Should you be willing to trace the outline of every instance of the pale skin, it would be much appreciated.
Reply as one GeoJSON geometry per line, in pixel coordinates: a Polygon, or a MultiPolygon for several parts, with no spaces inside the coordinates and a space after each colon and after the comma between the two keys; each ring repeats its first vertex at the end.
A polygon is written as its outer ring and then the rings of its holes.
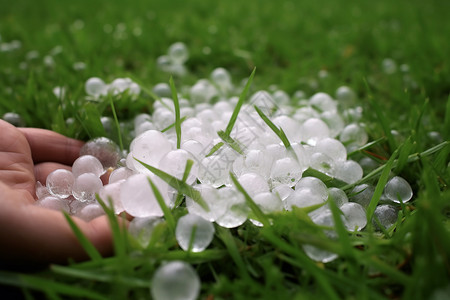
{"type": "MultiPolygon", "coordinates": [[[[17,128],[0,119],[0,265],[16,266],[32,264],[65,263],[69,259],[80,260],[87,259],[87,255],[78,241],[64,216],[61,212],[48,209],[33,205],[37,199],[35,194],[36,180],[45,185],[47,175],[54,170],[60,168],[70,169],[70,166],[79,155],[83,142],[69,138],[48,130],[32,128],[17,128]]],[[[73,220],[102,255],[111,255],[113,250],[111,230],[106,215],[88,222],[75,218],[73,220]]]]}

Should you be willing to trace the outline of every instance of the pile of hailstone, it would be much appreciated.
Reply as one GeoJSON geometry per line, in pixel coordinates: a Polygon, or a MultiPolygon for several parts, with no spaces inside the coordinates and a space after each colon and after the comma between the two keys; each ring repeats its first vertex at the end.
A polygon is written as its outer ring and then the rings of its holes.
{"type": "MultiPolygon", "coordinates": [[[[173,208],[178,197],[178,191],[143,166],[140,161],[157,168],[185,182],[198,191],[210,210],[206,210],[193,199],[186,197],[182,205],[186,207],[188,214],[178,219],[176,237],[181,249],[199,252],[207,248],[214,235],[213,223],[226,228],[238,227],[248,220],[257,226],[263,226],[258,220],[252,218],[244,197],[230,178],[231,172],[257,205],[267,214],[323,204],[309,214],[315,224],[331,227],[335,225],[327,201],[334,201],[342,212],[342,220],[349,231],[362,230],[366,225],[366,210],[374,192],[374,186],[367,184],[356,185],[348,194],[339,188],[327,187],[319,178],[303,176],[305,169],[314,169],[348,184],[358,183],[366,169],[374,168],[374,162],[367,158],[356,161],[347,158],[347,153],[367,144],[368,136],[359,121],[361,108],[348,109],[341,115],[338,110],[338,101],[352,96],[352,91],[346,87],[338,88],[336,99],[325,93],[318,93],[307,99],[299,92],[292,98],[281,90],[271,92],[259,91],[253,94],[241,108],[230,135],[239,147],[233,147],[219,137],[218,132],[226,128],[238,101],[237,88],[233,86],[230,76],[225,69],[219,68],[212,72],[210,79],[202,79],[192,86],[184,99],[180,94],[181,138],[178,149],[176,129],[172,125],[175,121],[175,107],[167,84],[157,84],[153,91],[162,98],[154,103],[153,115],[141,114],[134,118],[134,138],[126,156],[122,156],[117,146],[106,138],[99,138],[86,143],[71,170],[56,170],[48,176],[45,187],[38,182],[37,195],[39,205],[68,212],[85,220],[90,220],[104,213],[96,199],[96,194],[105,201],[110,198],[116,213],[125,212],[134,217],[128,230],[145,246],[148,242],[154,227],[164,221],[163,212],[149,183],[149,178],[157,188],[168,207],[173,208]],[[275,125],[283,130],[291,145],[289,150],[253,107],[258,107],[275,125]],[[103,184],[100,178],[108,169],[110,173],[108,184],[103,184]],[[193,162],[190,173],[183,177],[188,159],[193,162]],[[192,242],[189,240],[196,229],[192,242]],[[348,125],[344,120],[352,120],[348,125]]],[[[387,182],[381,203],[375,211],[378,226],[391,227],[397,220],[398,202],[412,199],[411,187],[402,177],[394,176],[387,182]]],[[[108,85],[98,78],[90,78],[86,84],[86,92],[95,99],[108,92],[115,83],[108,85]]],[[[334,260],[338,256],[306,244],[303,249],[313,259],[324,262],[334,260]]],[[[118,86],[126,86],[134,92],[139,91],[139,86],[129,80],[121,79],[118,86]]],[[[337,238],[337,234],[329,228],[324,233],[332,239],[337,238]]],[[[116,87],[113,92],[126,91],[116,87]]]]}

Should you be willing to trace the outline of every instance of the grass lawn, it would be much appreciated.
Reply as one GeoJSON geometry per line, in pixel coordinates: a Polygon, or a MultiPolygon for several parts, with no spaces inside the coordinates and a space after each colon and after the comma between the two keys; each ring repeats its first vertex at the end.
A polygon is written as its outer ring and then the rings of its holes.
{"type": "MultiPolygon", "coordinates": [[[[144,89],[137,101],[126,95],[114,102],[119,121],[123,123],[122,136],[126,148],[131,140],[126,123],[139,113],[151,113],[154,99],[149,91],[159,82],[168,83],[170,75],[157,67],[157,58],[165,54],[172,43],[180,41],[186,44],[190,52],[186,76],[174,76],[175,85],[180,92],[201,78],[208,78],[214,68],[225,67],[237,86],[257,68],[250,91],[282,89],[290,95],[301,89],[308,97],[317,92],[325,92],[334,96],[337,88],[346,85],[356,92],[356,99],[344,107],[361,106],[370,141],[381,140],[368,150],[380,157],[384,168],[407,179],[414,191],[414,199],[402,207],[398,222],[389,230],[379,233],[370,228],[356,234],[338,230],[339,240],[331,242],[309,225],[305,212],[299,211],[274,216],[274,226],[259,228],[249,223],[232,230],[216,228],[216,235],[211,246],[205,252],[193,253],[182,251],[174,242],[173,232],[163,231],[159,242],[146,249],[141,249],[120,232],[116,231],[116,256],[63,266],[54,265],[34,274],[0,271],[0,283],[17,287],[29,298],[43,296],[53,299],[148,299],[151,277],[162,260],[184,260],[192,264],[202,280],[201,299],[372,299],[450,299],[450,170],[449,165],[450,141],[450,2],[441,0],[359,1],[224,1],[215,3],[206,1],[66,1],[42,0],[37,2],[0,0],[0,117],[9,112],[19,113],[25,126],[51,129],[82,140],[107,135],[118,142],[118,131],[106,132],[100,121],[101,116],[114,116],[109,101],[91,102],[85,100],[84,84],[89,77],[99,77],[108,82],[120,77],[130,77],[144,89]],[[328,264],[316,263],[307,257],[300,246],[306,241],[338,253],[340,258],[328,264]],[[64,87],[65,94],[62,99],[54,94],[55,87],[64,87]],[[391,165],[386,166],[394,152],[399,158],[391,165]]],[[[375,185],[384,174],[380,170],[372,180],[375,185]]],[[[181,208],[172,212],[177,219],[183,212],[181,208]]]]}

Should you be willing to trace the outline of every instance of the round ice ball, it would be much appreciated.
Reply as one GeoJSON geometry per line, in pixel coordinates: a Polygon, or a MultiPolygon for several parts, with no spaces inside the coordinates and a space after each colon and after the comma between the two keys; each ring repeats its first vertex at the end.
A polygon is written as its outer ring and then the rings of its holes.
{"type": "Polygon", "coordinates": [[[332,187],[328,189],[328,195],[329,195],[328,199],[331,200],[329,199],[333,200],[337,207],[341,207],[344,204],[348,202],[348,198],[345,192],[344,191],[340,189],[335,187],[332,187]]]}
{"type": "Polygon", "coordinates": [[[308,144],[315,145],[317,141],[326,138],[330,136],[330,131],[327,124],[323,121],[317,118],[310,118],[303,123],[300,129],[301,140],[308,143],[308,144]]]}
{"type": "Polygon", "coordinates": [[[148,176],[140,173],[131,176],[123,183],[120,189],[120,199],[126,212],[135,217],[159,216],[163,216],[163,212],[154,194],[149,182],[148,177],[153,181],[161,195],[162,195],[167,206],[171,202],[167,195],[168,185],[164,182],[152,174],[148,176]]]}
{"type": "Polygon", "coordinates": [[[375,218],[379,220],[380,225],[384,227],[386,229],[388,229],[396,223],[398,218],[398,210],[395,206],[387,204],[385,204],[377,206],[374,212],[374,217],[373,224],[374,222],[376,228],[379,229],[378,226],[377,221],[376,223],[375,218]]]}
{"type": "Polygon", "coordinates": [[[96,199],[95,198],[95,194],[98,193],[103,185],[101,179],[93,173],[84,173],[76,177],[73,185],[72,192],[73,196],[79,201],[84,202],[96,199]]]}
{"type": "Polygon", "coordinates": [[[231,88],[231,77],[229,73],[226,69],[222,68],[217,68],[213,70],[211,74],[211,80],[220,87],[223,88],[228,89],[230,86],[231,88]]]}
{"type": "MultiPolygon", "coordinates": [[[[157,166],[162,157],[168,152],[172,149],[172,145],[168,140],[161,132],[154,130],[148,130],[137,137],[133,140],[130,146],[130,154],[135,158],[149,165],[153,166],[157,166]]],[[[131,159],[131,166],[128,167],[133,167],[140,172],[149,172],[143,165],[134,159],[131,159]]]]}
{"type": "Polygon", "coordinates": [[[317,108],[321,111],[335,111],[337,110],[337,106],[336,101],[331,98],[328,94],[321,92],[315,94],[310,98],[309,103],[312,106],[317,108]]]}
{"type": "Polygon", "coordinates": [[[87,155],[91,155],[97,158],[101,163],[104,169],[111,167],[116,167],[117,164],[120,158],[120,149],[118,145],[111,140],[105,137],[100,137],[92,139],[84,144],[80,151],[81,156],[87,155]]]}
{"type": "Polygon", "coordinates": [[[72,172],[75,178],[76,177],[77,177],[81,175],[81,174],[90,173],[94,174],[95,176],[99,177],[104,173],[104,169],[102,164],[99,159],[98,160],[95,156],[89,155],[83,155],[81,156],[75,160],[72,166],[72,172]]]}
{"type": "Polygon", "coordinates": [[[260,193],[269,191],[269,186],[266,180],[260,175],[256,173],[247,173],[242,175],[237,179],[247,193],[252,197],[260,193]]]}
{"type": "Polygon", "coordinates": [[[356,97],[355,92],[354,94],[353,90],[346,86],[340,86],[336,91],[336,98],[338,101],[349,102],[354,101],[356,97]]]}
{"type": "Polygon", "coordinates": [[[99,204],[95,203],[91,203],[83,207],[76,215],[76,217],[88,222],[96,218],[105,214],[105,212],[101,206],[99,204]]]}
{"type": "Polygon", "coordinates": [[[152,279],[151,286],[151,294],[154,300],[193,300],[197,299],[200,291],[200,280],[197,274],[190,264],[180,261],[173,261],[163,265],[157,269],[152,279]]]}
{"type": "Polygon", "coordinates": [[[222,215],[217,218],[215,222],[222,227],[229,228],[233,228],[242,225],[246,220],[249,212],[249,208],[246,204],[244,196],[238,191],[233,187],[229,187],[227,186],[220,189],[219,195],[220,199],[226,203],[226,211],[222,215]]]}
{"type": "Polygon", "coordinates": [[[68,204],[67,200],[58,197],[52,196],[47,196],[40,199],[35,202],[35,205],[54,210],[59,211],[64,211],[69,212],[70,210],[69,204],[68,204]]]}
{"type": "Polygon", "coordinates": [[[340,135],[340,141],[343,143],[350,145],[362,146],[367,143],[368,139],[368,136],[364,129],[360,126],[357,124],[354,123],[347,125],[342,131],[340,135]]]}
{"type": "Polygon", "coordinates": [[[375,189],[372,185],[366,184],[362,184],[354,187],[350,194],[351,196],[349,200],[353,202],[359,203],[361,205],[366,208],[369,206],[370,202],[375,191],[375,189]]]}
{"type": "Polygon", "coordinates": [[[178,242],[180,246],[183,250],[188,251],[191,244],[192,248],[190,250],[193,252],[200,252],[204,250],[208,247],[212,240],[215,232],[214,227],[212,223],[197,215],[191,214],[187,214],[179,219],[176,228],[175,234],[178,242]]]}
{"type": "Polygon", "coordinates": [[[198,165],[197,161],[192,154],[185,150],[181,149],[176,149],[170,151],[164,155],[161,159],[159,163],[159,169],[181,180],[183,178],[185,170],[188,160],[192,161],[193,164],[190,171],[188,176],[186,179],[186,183],[191,184],[196,180],[198,172],[198,165]]]}
{"type": "Polygon", "coordinates": [[[315,152],[319,152],[325,154],[335,161],[345,161],[347,157],[347,151],[344,145],[338,140],[331,138],[326,138],[317,142],[317,143],[314,148],[313,148],[315,152]]]}
{"type": "Polygon", "coordinates": [[[103,80],[97,77],[92,77],[87,80],[85,84],[85,90],[88,95],[92,96],[97,97],[106,93],[107,87],[107,86],[103,80]]]}
{"type": "Polygon", "coordinates": [[[109,184],[113,183],[126,179],[135,173],[134,172],[134,171],[126,167],[121,167],[112,171],[109,177],[109,184]]]}
{"type": "Polygon", "coordinates": [[[74,182],[74,178],[73,173],[69,171],[64,169],[57,169],[48,175],[46,181],[46,185],[49,192],[54,196],[62,198],[66,198],[72,195],[72,189],[74,182]]]}
{"type": "Polygon", "coordinates": [[[193,186],[195,190],[199,191],[202,198],[208,206],[209,211],[206,210],[192,198],[186,196],[186,207],[190,214],[194,214],[200,216],[205,219],[211,222],[215,221],[219,217],[223,215],[227,211],[228,200],[221,197],[219,197],[219,193],[217,189],[207,184],[200,184],[193,186]]]}
{"type": "Polygon", "coordinates": [[[391,201],[399,203],[401,198],[401,202],[406,202],[410,201],[413,195],[412,189],[408,182],[403,178],[398,176],[394,177],[388,181],[384,189],[384,193],[386,197],[390,199],[391,201]]]}
{"type": "Polygon", "coordinates": [[[277,160],[273,163],[270,175],[271,181],[272,186],[274,187],[280,184],[286,184],[292,187],[299,181],[303,173],[302,168],[299,164],[295,159],[289,157],[285,157],[277,160]]]}
{"type": "Polygon", "coordinates": [[[300,208],[307,207],[324,203],[325,201],[322,195],[314,189],[306,187],[302,187],[297,189],[289,196],[288,196],[284,202],[285,210],[292,210],[293,206],[300,208]]]}
{"type": "Polygon", "coordinates": [[[110,207],[110,205],[109,204],[111,200],[114,210],[115,213],[118,214],[124,211],[124,210],[120,197],[120,191],[122,183],[126,180],[122,179],[122,180],[111,183],[100,188],[99,192],[99,196],[104,202],[106,206],[110,207]]]}
{"type": "Polygon", "coordinates": [[[366,213],[364,209],[360,204],[353,202],[348,202],[343,204],[340,208],[347,222],[345,224],[347,229],[351,231],[357,230],[358,231],[362,230],[366,225],[367,223],[366,213]]]}
{"type": "Polygon", "coordinates": [[[327,186],[319,179],[315,177],[312,177],[308,176],[310,177],[305,177],[301,178],[295,186],[295,189],[298,190],[302,188],[308,188],[312,190],[315,194],[320,195],[321,198],[325,201],[328,197],[328,193],[327,186]]]}
{"type": "Polygon", "coordinates": [[[168,55],[171,61],[175,64],[182,64],[188,60],[189,54],[188,50],[185,44],[181,42],[176,42],[169,47],[168,51],[168,55]]]}
{"type": "Polygon", "coordinates": [[[20,115],[16,113],[12,112],[6,112],[2,117],[3,120],[17,127],[21,127],[25,126],[25,123],[20,115]]]}
{"type": "Polygon", "coordinates": [[[163,223],[163,219],[159,217],[150,216],[148,217],[137,217],[132,220],[129,224],[128,229],[129,234],[135,238],[142,247],[147,247],[151,239],[153,232],[157,225],[163,223]]]}
{"type": "Polygon", "coordinates": [[[336,164],[333,171],[334,176],[338,179],[347,183],[351,184],[356,182],[362,178],[363,174],[363,170],[361,166],[356,162],[352,160],[348,160],[346,161],[341,161],[336,164]]]}

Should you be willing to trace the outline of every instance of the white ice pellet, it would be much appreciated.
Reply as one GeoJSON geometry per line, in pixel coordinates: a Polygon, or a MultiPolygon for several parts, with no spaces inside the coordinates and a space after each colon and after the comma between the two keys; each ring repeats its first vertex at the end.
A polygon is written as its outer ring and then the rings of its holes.
{"type": "Polygon", "coordinates": [[[126,167],[120,167],[112,171],[109,177],[109,184],[110,184],[126,179],[135,173],[134,172],[134,171],[126,167]]]}
{"type": "Polygon", "coordinates": [[[287,197],[288,197],[295,191],[289,185],[285,184],[280,184],[272,189],[272,193],[280,198],[281,201],[285,201],[287,197]]]}
{"type": "Polygon", "coordinates": [[[96,218],[105,214],[105,212],[101,206],[97,203],[92,203],[83,207],[75,216],[83,220],[88,222],[96,218]]]}
{"type": "Polygon", "coordinates": [[[378,228],[378,224],[375,220],[375,218],[378,219],[379,223],[386,229],[388,229],[396,223],[398,218],[398,210],[395,206],[387,204],[385,204],[377,206],[374,212],[374,221],[373,221],[376,227],[378,228]]]}
{"type": "Polygon", "coordinates": [[[341,205],[340,209],[342,212],[347,222],[345,223],[347,230],[353,231],[358,230],[356,231],[360,231],[366,226],[367,222],[366,213],[364,209],[360,204],[353,202],[348,202],[341,205]]]}
{"type": "Polygon", "coordinates": [[[328,195],[329,195],[328,199],[334,201],[337,207],[341,207],[344,204],[348,202],[348,198],[345,192],[339,188],[331,187],[332,188],[328,188],[328,195]]]}
{"type": "Polygon", "coordinates": [[[193,252],[200,252],[204,250],[208,247],[212,240],[215,232],[214,227],[212,223],[197,215],[193,214],[187,214],[180,218],[177,223],[175,234],[178,243],[183,250],[187,251],[189,250],[193,252]]]}
{"type": "Polygon", "coordinates": [[[413,194],[412,189],[408,182],[404,179],[402,177],[396,176],[395,176],[388,181],[384,189],[384,195],[392,201],[395,202],[400,203],[400,201],[404,202],[408,202],[412,198],[413,194]]]}
{"type": "Polygon", "coordinates": [[[308,188],[315,192],[318,195],[325,201],[328,197],[328,193],[327,186],[320,179],[313,177],[308,176],[310,177],[305,177],[301,178],[295,186],[295,190],[298,190],[302,188],[308,188]]]}
{"type": "Polygon", "coordinates": [[[162,218],[150,216],[151,217],[135,217],[129,224],[128,229],[128,233],[135,238],[142,247],[147,247],[152,237],[153,232],[156,226],[164,222],[162,218]]]}
{"type": "Polygon", "coordinates": [[[112,183],[111,182],[107,185],[101,187],[98,193],[100,198],[101,198],[107,207],[110,207],[110,201],[111,201],[114,208],[115,215],[116,214],[118,214],[124,211],[124,210],[120,197],[120,191],[122,183],[125,182],[125,179],[121,179],[123,180],[116,181],[112,183]]]}
{"type": "Polygon", "coordinates": [[[70,212],[70,208],[67,200],[57,197],[53,196],[49,195],[51,196],[47,196],[40,199],[35,202],[35,205],[49,209],[60,211],[70,212]]]}
{"type": "Polygon", "coordinates": [[[325,122],[317,118],[310,118],[304,122],[300,128],[301,141],[305,142],[311,145],[315,145],[318,141],[325,138],[330,137],[330,130],[325,122]]]}
{"type": "Polygon", "coordinates": [[[82,156],[81,156],[75,160],[72,166],[72,172],[75,178],[81,175],[81,174],[90,173],[94,174],[95,176],[99,177],[104,173],[104,169],[102,164],[99,159],[98,160],[95,156],[89,155],[84,155],[82,156]]]}
{"type": "Polygon", "coordinates": [[[169,205],[170,201],[167,195],[168,185],[160,179],[153,175],[146,176],[145,174],[136,174],[129,177],[122,185],[120,191],[120,199],[125,210],[129,214],[135,217],[163,216],[163,212],[154,194],[149,182],[148,177],[151,179],[158,189],[159,192],[162,196],[166,204],[169,205]]]}
{"type": "Polygon", "coordinates": [[[355,183],[356,182],[362,178],[363,174],[363,170],[360,165],[356,162],[352,160],[349,160],[345,161],[339,161],[339,162],[335,164],[333,172],[332,172],[336,178],[349,184],[355,183]]]}
{"type": "Polygon", "coordinates": [[[219,190],[219,196],[222,202],[226,203],[226,211],[214,221],[221,226],[227,228],[232,228],[237,227],[243,224],[247,219],[249,209],[246,204],[244,196],[233,187],[224,187],[219,190]]]}
{"type": "Polygon", "coordinates": [[[171,61],[175,64],[182,64],[186,62],[189,56],[189,53],[187,48],[185,44],[181,42],[176,42],[169,47],[168,51],[168,55],[171,61]]]}
{"type": "Polygon", "coordinates": [[[96,175],[92,173],[84,173],[76,177],[73,185],[72,192],[73,196],[79,201],[83,202],[90,201],[95,199],[95,194],[98,193],[103,185],[101,179],[96,175]]]}
{"type": "MultiPolygon", "coordinates": [[[[130,151],[131,157],[130,161],[131,167],[141,172],[149,172],[143,165],[134,159],[135,158],[149,165],[153,166],[157,166],[161,158],[168,152],[172,149],[172,146],[165,136],[161,132],[154,130],[150,130],[143,133],[137,137],[133,140],[130,146],[130,151]]],[[[127,165],[128,167],[128,160],[127,165]]]]}
{"type": "Polygon", "coordinates": [[[284,206],[286,210],[292,210],[293,206],[300,208],[307,207],[324,203],[325,201],[322,194],[311,188],[307,187],[302,187],[295,190],[292,194],[288,196],[284,202],[284,206]]]}
{"type": "Polygon", "coordinates": [[[271,177],[271,182],[272,188],[280,184],[286,184],[292,187],[300,180],[303,171],[302,168],[296,160],[290,157],[286,157],[277,160],[273,163],[270,175],[271,177]]]}
{"type": "MultiPolygon", "coordinates": [[[[95,157],[100,161],[102,165],[105,170],[111,167],[115,168],[120,158],[120,148],[116,143],[109,139],[105,137],[98,137],[86,142],[80,150],[80,155],[82,156],[87,155],[91,155],[95,157]]],[[[91,163],[96,163],[95,161],[91,163]]]]}
{"type": "Polygon", "coordinates": [[[188,161],[189,160],[193,163],[191,167],[190,171],[185,181],[189,184],[192,184],[196,180],[198,172],[198,163],[194,156],[187,151],[182,149],[176,149],[170,151],[163,156],[160,161],[158,167],[161,170],[181,180],[183,178],[188,161]]]}
{"type": "MultiPolygon", "coordinates": [[[[283,210],[283,204],[280,198],[276,195],[270,192],[265,192],[257,194],[253,198],[254,202],[256,203],[261,210],[265,214],[277,212],[283,210]]],[[[258,226],[262,226],[263,224],[256,220],[250,219],[250,221],[254,224],[258,226]]]]}
{"type": "Polygon", "coordinates": [[[325,154],[330,157],[333,161],[346,161],[347,155],[347,151],[344,145],[338,140],[331,138],[326,138],[317,142],[313,149],[314,152],[319,152],[325,154]]]}
{"type": "Polygon", "coordinates": [[[269,186],[266,179],[260,175],[256,173],[246,173],[242,175],[237,179],[246,192],[252,197],[260,193],[267,192],[269,192],[269,186]]]}
{"type": "Polygon", "coordinates": [[[57,197],[64,198],[68,198],[72,193],[72,189],[74,182],[74,175],[70,171],[63,169],[57,169],[48,175],[46,181],[46,185],[49,192],[53,195],[57,197]]]}
{"type": "Polygon", "coordinates": [[[294,119],[290,117],[285,115],[281,115],[274,118],[272,121],[277,127],[282,128],[287,137],[290,142],[296,142],[300,141],[301,137],[300,127],[300,123],[298,122],[294,119]]]}
{"type": "Polygon", "coordinates": [[[337,110],[337,106],[336,101],[331,98],[328,94],[321,92],[315,94],[310,98],[309,103],[311,106],[316,107],[321,111],[331,111],[333,112],[337,110]]]}
{"type": "Polygon", "coordinates": [[[342,131],[339,138],[342,143],[349,145],[362,146],[366,144],[368,140],[368,136],[364,129],[359,125],[354,123],[347,125],[342,131]]]}
{"type": "Polygon", "coordinates": [[[336,99],[341,102],[351,102],[355,100],[356,96],[354,92],[349,87],[345,86],[340,86],[336,91],[336,99]]]}
{"type": "Polygon", "coordinates": [[[191,265],[182,261],[171,261],[159,267],[154,274],[151,283],[151,294],[154,300],[193,300],[197,299],[200,291],[200,281],[199,277],[191,265]]]}
{"type": "MultiPolygon", "coordinates": [[[[303,249],[305,252],[311,259],[325,263],[330,262],[334,260],[339,256],[337,254],[311,245],[303,245],[303,249]]],[[[313,217],[312,220],[315,224],[327,227],[334,228],[334,220],[331,211],[326,211],[313,217]]],[[[328,229],[323,229],[324,232],[327,237],[331,239],[336,239],[337,235],[335,231],[328,229]]]]}
{"type": "Polygon", "coordinates": [[[358,203],[364,207],[367,208],[370,203],[370,202],[375,191],[375,189],[372,185],[366,184],[362,184],[354,187],[350,194],[350,201],[358,203]]]}
{"type": "Polygon", "coordinates": [[[107,93],[107,86],[103,80],[99,78],[96,77],[92,77],[87,80],[85,84],[85,90],[87,94],[96,98],[107,93]]]}

